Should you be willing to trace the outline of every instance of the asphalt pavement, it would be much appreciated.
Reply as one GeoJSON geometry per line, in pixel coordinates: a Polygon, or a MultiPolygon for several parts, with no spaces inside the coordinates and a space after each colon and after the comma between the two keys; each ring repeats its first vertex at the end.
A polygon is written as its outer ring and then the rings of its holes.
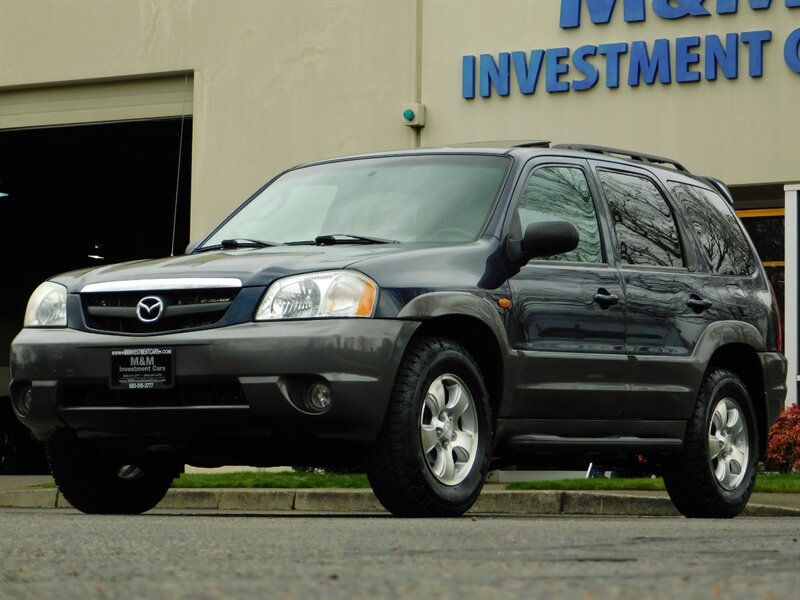
{"type": "MultiPolygon", "coordinates": [[[[487,484],[470,513],[489,515],[572,515],[627,516],[679,516],[665,491],[507,491],[504,484],[487,484]]],[[[261,489],[218,488],[214,489],[171,489],[157,508],[184,510],[234,510],[361,513],[379,513],[386,512],[369,489],[261,489]]],[[[0,508],[71,508],[57,489],[40,487],[53,479],[45,476],[0,476],[0,508]]],[[[780,517],[800,516],[800,494],[777,494],[755,493],[744,512],[743,516],[780,517]]]]}
{"type": "Polygon", "coordinates": [[[578,600],[619,599],[796,600],[800,595],[800,518],[771,519],[691,520],[678,518],[532,517],[475,516],[458,519],[397,519],[375,514],[354,515],[216,511],[155,511],[139,516],[88,516],[72,510],[34,510],[8,509],[0,510],[0,596],[5,600],[24,598],[92,599],[97,598],[282,598],[395,598],[478,599],[533,598],[578,600]]]}

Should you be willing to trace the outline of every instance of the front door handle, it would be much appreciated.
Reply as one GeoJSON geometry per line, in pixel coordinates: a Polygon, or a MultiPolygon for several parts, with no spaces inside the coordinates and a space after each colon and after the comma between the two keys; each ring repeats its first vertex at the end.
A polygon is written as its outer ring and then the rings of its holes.
{"type": "Polygon", "coordinates": [[[607,308],[618,303],[619,302],[619,298],[616,294],[612,294],[604,288],[600,288],[593,297],[594,301],[599,304],[603,308],[607,308]]]}
{"type": "Polygon", "coordinates": [[[689,307],[696,312],[699,313],[709,308],[713,305],[711,301],[702,298],[696,295],[692,294],[685,304],[689,307]]]}

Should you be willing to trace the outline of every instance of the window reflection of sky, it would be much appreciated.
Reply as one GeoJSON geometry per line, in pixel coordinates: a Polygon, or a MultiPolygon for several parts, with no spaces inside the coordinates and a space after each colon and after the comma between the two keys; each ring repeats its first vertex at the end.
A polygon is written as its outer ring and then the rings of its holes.
{"type": "Polygon", "coordinates": [[[402,242],[469,242],[477,237],[486,221],[511,163],[506,156],[462,155],[423,155],[417,156],[349,160],[300,168],[286,173],[266,188],[211,236],[206,245],[218,244],[224,239],[252,239],[279,242],[310,240],[321,234],[348,234],[390,239],[402,242]]]}

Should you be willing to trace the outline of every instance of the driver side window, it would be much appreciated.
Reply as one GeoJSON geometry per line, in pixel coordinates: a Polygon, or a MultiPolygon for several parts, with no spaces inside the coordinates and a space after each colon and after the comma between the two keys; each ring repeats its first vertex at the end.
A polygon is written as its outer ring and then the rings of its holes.
{"type": "Polygon", "coordinates": [[[512,237],[521,237],[528,225],[536,222],[560,220],[570,222],[577,228],[580,238],[578,247],[572,251],[555,256],[543,257],[533,260],[551,260],[588,263],[599,263],[603,261],[599,228],[595,208],[584,171],[576,167],[560,166],[547,166],[534,169],[527,182],[514,217],[512,229],[512,237]],[[518,235],[513,230],[519,227],[518,235]]]}

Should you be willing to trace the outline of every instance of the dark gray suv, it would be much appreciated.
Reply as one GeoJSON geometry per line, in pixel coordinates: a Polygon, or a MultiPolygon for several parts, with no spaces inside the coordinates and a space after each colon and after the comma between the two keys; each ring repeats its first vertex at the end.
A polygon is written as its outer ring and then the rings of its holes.
{"type": "Polygon", "coordinates": [[[463,514],[477,498],[489,467],[583,467],[589,461],[662,473],[676,507],[690,517],[733,517],[741,511],[750,497],[769,427],[781,409],[786,391],[779,315],[763,269],[732,208],[729,190],[715,179],[693,175],[673,160],[606,148],[534,142],[507,147],[442,148],[351,157],[296,167],[274,178],[184,256],[114,265],[64,274],[43,283],[30,298],[24,328],[12,344],[12,403],[19,418],[46,444],[52,473],[66,500],[88,513],[138,513],[155,507],[183,466],[256,465],[359,466],[365,469],[377,497],[396,516],[453,516],[463,514]]]}

